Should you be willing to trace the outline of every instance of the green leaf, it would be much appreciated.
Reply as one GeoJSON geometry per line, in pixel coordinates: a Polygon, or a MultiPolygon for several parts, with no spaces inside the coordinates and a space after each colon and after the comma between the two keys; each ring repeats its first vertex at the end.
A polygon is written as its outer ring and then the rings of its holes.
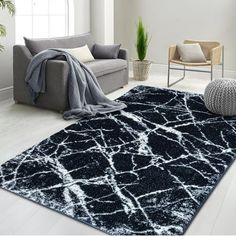
{"type": "Polygon", "coordinates": [[[149,44],[150,41],[148,32],[146,32],[144,25],[141,18],[139,18],[139,21],[137,27],[137,35],[136,48],[139,60],[142,61],[146,58],[147,51],[149,44]]]}
{"type": "Polygon", "coordinates": [[[6,36],[6,30],[5,26],[0,24],[0,37],[2,37],[6,36]]]}
{"type": "Polygon", "coordinates": [[[4,46],[0,45],[0,51],[1,53],[4,49],[4,46]]]}
{"type": "Polygon", "coordinates": [[[9,13],[9,14],[13,16],[15,13],[15,5],[9,0],[0,0],[0,8],[1,8],[3,9],[1,10],[8,9],[9,13]]]}
{"type": "MultiPolygon", "coordinates": [[[[10,15],[13,16],[15,13],[15,5],[9,0],[0,0],[0,10],[3,9],[1,10],[7,9],[10,15]]],[[[2,37],[6,36],[6,29],[4,25],[0,24],[0,37],[2,37]]],[[[1,53],[4,49],[4,46],[0,45],[0,51],[1,53]]]]}

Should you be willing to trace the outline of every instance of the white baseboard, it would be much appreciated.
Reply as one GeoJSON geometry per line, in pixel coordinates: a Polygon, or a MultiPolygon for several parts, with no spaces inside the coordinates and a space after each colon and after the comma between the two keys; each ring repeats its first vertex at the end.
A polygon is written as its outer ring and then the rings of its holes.
{"type": "Polygon", "coordinates": [[[0,101],[6,100],[12,98],[13,96],[13,86],[11,86],[9,87],[0,89],[0,101]]]}
{"type": "MultiPolygon", "coordinates": [[[[151,66],[150,73],[153,74],[166,74],[167,76],[168,70],[168,66],[165,64],[159,64],[153,63],[151,66]]],[[[236,79],[236,71],[229,70],[225,70],[225,78],[231,78],[236,79]]],[[[220,78],[221,76],[221,69],[219,67],[215,66],[214,73],[214,78],[220,78]]],[[[185,72],[187,73],[191,73],[196,76],[207,77],[207,78],[211,76],[210,75],[206,73],[194,72],[185,72]]],[[[182,73],[180,72],[172,71],[173,75],[182,73]]],[[[130,64],[131,72],[132,70],[132,61],[130,64]]],[[[198,68],[201,69],[205,69],[203,68],[198,68]]]]}

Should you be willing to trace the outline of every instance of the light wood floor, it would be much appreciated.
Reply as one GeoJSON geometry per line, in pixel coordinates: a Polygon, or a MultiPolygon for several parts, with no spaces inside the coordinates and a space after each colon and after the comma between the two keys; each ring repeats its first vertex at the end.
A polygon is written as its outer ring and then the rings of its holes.
{"type": "MultiPolygon", "coordinates": [[[[53,112],[16,104],[11,100],[0,102],[0,165],[26,149],[39,142],[56,132],[69,125],[74,122],[64,121],[58,113],[53,112]]],[[[5,191],[0,190],[0,234],[11,235],[17,234],[38,235],[101,235],[103,233],[69,218],[5,191]]],[[[189,228],[186,234],[209,235],[236,235],[236,162],[230,169],[215,190],[201,210],[189,228]]],[[[187,74],[187,79],[172,88],[175,89],[203,93],[205,87],[209,81],[209,78],[205,78],[195,74],[194,77],[187,74]]],[[[113,99],[118,97],[133,87],[142,84],[153,86],[164,87],[166,84],[166,74],[152,74],[149,80],[144,82],[139,82],[131,80],[128,86],[109,95],[109,97],[113,99]]]]}

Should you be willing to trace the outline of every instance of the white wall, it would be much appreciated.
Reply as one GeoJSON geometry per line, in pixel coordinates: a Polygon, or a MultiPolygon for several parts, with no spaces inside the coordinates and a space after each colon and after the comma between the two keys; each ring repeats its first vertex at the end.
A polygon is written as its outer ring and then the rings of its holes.
{"type": "Polygon", "coordinates": [[[1,9],[0,11],[0,23],[6,26],[7,30],[7,37],[0,37],[0,44],[4,45],[5,49],[4,52],[0,53],[0,93],[5,93],[6,88],[12,86],[12,78],[13,72],[12,74],[13,53],[12,48],[14,44],[15,34],[15,24],[14,17],[11,17],[6,10],[2,11],[1,9]]]}
{"type": "Polygon", "coordinates": [[[114,0],[105,0],[104,18],[105,24],[105,39],[104,43],[107,44],[113,44],[114,42],[114,0]]]}
{"type": "Polygon", "coordinates": [[[74,30],[75,28],[74,34],[81,34],[85,33],[90,32],[90,0],[74,0],[74,30]]]}
{"type": "Polygon", "coordinates": [[[91,0],[91,12],[90,10],[91,18],[91,33],[92,33],[94,37],[96,42],[104,44],[113,44],[114,42],[114,0],[91,0]]]}
{"type": "Polygon", "coordinates": [[[186,38],[195,39],[218,40],[225,45],[225,55],[226,69],[236,71],[236,28],[235,24],[236,20],[236,16],[235,12],[236,8],[236,0],[115,0],[115,42],[120,42],[130,50],[131,58],[136,58],[135,45],[136,24],[139,16],[141,16],[152,38],[149,50],[148,58],[160,64],[167,64],[167,50],[169,45],[181,42],[186,38]]]}

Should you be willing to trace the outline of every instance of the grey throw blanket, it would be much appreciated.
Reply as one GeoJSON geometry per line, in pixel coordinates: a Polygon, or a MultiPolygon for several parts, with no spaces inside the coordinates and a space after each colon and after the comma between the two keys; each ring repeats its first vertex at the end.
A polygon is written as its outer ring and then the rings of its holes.
{"type": "Polygon", "coordinates": [[[104,94],[95,76],[91,70],[84,64],[80,62],[75,58],[66,52],[58,49],[50,49],[41,52],[34,57],[28,67],[27,71],[26,82],[29,88],[33,102],[35,102],[40,94],[46,92],[45,80],[46,64],[48,60],[54,59],[60,56],[64,56],[69,65],[68,90],[68,95],[70,110],[63,113],[64,119],[69,119],[80,118],[86,116],[93,116],[98,113],[102,114],[122,110],[127,106],[125,104],[110,100],[104,94]]]}

